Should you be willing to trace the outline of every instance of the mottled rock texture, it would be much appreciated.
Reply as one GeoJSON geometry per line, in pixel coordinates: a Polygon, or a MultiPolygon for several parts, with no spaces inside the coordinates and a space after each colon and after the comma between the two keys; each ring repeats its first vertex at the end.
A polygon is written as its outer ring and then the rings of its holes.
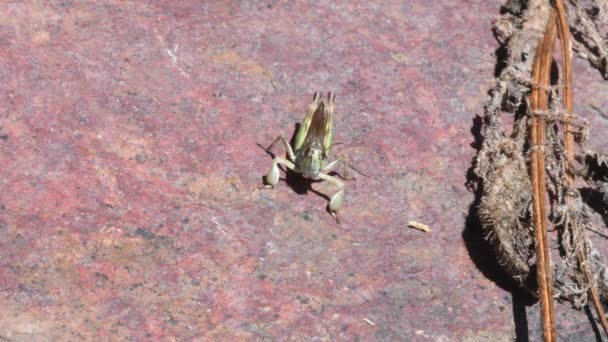
{"type": "MultiPolygon", "coordinates": [[[[509,341],[516,337],[539,340],[538,305],[511,292],[513,285],[499,270],[469,209],[476,195],[466,187],[467,174],[476,151],[477,115],[481,115],[495,73],[497,43],[491,34],[491,21],[499,12],[501,1],[194,1],[64,1],[2,1],[0,7],[0,231],[0,340],[18,341],[69,340],[217,340],[428,341],[509,341]],[[294,177],[272,190],[258,190],[272,160],[256,143],[267,145],[280,133],[291,137],[315,90],[337,93],[335,153],[347,152],[356,166],[373,177],[350,180],[339,226],[326,211],[327,199],[310,191],[294,177]],[[433,230],[428,234],[406,228],[409,219],[425,223],[433,230]]],[[[598,148],[608,143],[608,85],[585,61],[575,60],[576,111],[592,121],[591,142],[598,148]]],[[[596,340],[588,315],[564,304],[557,306],[560,341],[596,340]]],[[[327,196],[336,189],[317,182],[311,186],[327,196]]],[[[595,237],[596,245],[602,251],[603,241],[595,237]]]]}

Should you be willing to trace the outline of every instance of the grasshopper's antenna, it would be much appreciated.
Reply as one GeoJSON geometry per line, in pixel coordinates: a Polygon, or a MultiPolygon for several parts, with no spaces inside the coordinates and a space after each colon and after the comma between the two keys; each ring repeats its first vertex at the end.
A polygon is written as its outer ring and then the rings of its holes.
{"type": "Polygon", "coordinates": [[[363,172],[359,169],[354,167],[353,165],[349,163],[348,167],[353,170],[357,172],[359,174],[365,177],[372,179],[377,180],[376,178],[367,174],[363,172]]]}

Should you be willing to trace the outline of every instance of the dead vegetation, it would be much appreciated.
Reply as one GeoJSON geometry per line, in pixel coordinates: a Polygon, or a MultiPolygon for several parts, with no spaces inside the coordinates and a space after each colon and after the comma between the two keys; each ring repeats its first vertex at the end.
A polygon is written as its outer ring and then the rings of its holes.
{"type": "Polygon", "coordinates": [[[608,0],[568,1],[526,0],[516,1],[510,0],[503,8],[503,13],[494,23],[495,34],[506,54],[487,105],[482,129],[483,143],[477,158],[475,172],[482,182],[482,195],[478,212],[486,237],[494,246],[501,265],[517,282],[541,300],[545,340],[555,341],[555,324],[552,303],[553,297],[570,301],[579,309],[592,299],[604,329],[608,329],[599,298],[608,300],[608,273],[603,259],[593,247],[587,234],[598,229],[591,218],[591,207],[584,201],[576,184],[580,178],[602,195],[601,200],[608,209],[608,155],[592,151],[586,145],[588,130],[586,122],[573,112],[573,89],[571,65],[572,50],[585,59],[608,80],[608,0]],[[560,40],[561,59],[559,69],[554,58],[554,47],[557,36],[560,40]],[[506,116],[512,116],[512,129],[508,129],[503,121],[506,116]],[[548,230],[557,236],[551,239],[547,237],[548,230]]]}

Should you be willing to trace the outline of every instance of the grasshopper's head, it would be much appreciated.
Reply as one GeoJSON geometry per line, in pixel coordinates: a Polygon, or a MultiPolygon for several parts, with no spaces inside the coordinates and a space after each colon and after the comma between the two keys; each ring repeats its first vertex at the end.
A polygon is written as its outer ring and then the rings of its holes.
{"type": "Polygon", "coordinates": [[[318,175],[321,171],[323,167],[324,161],[326,157],[324,151],[323,146],[313,143],[308,144],[298,151],[296,155],[296,164],[297,170],[301,173],[303,177],[313,179],[318,179],[318,175]]]}

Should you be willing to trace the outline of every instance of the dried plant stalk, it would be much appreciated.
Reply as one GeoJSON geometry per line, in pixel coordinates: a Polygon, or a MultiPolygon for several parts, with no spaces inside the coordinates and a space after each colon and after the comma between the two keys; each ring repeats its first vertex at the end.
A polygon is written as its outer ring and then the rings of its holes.
{"type": "Polygon", "coordinates": [[[531,107],[533,114],[531,128],[531,171],[534,196],[534,219],[536,251],[537,276],[539,287],[539,296],[541,304],[541,313],[544,341],[556,342],[555,317],[553,302],[553,290],[550,260],[547,235],[547,197],[545,185],[545,159],[544,155],[545,141],[545,117],[534,115],[534,113],[548,110],[548,94],[546,90],[549,86],[549,82],[552,59],[552,54],[557,31],[556,27],[555,14],[551,12],[544,36],[540,43],[536,52],[532,73],[533,85],[537,85],[532,88],[531,97],[531,107]]]}

